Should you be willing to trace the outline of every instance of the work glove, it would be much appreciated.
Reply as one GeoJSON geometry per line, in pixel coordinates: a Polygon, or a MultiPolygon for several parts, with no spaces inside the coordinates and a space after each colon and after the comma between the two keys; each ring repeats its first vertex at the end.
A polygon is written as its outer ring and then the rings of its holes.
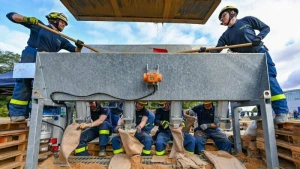
{"type": "Polygon", "coordinates": [[[200,127],[203,131],[211,127],[211,124],[204,124],[200,125],[200,127]]]}
{"type": "Polygon", "coordinates": [[[30,23],[36,25],[38,24],[38,19],[34,17],[25,17],[24,15],[23,20],[25,22],[30,23]]]}
{"type": "Polygon", "coordinates": [[[261,38],[260,37],[256,37],[252,42],[252,46],[259,46],[261,43],[261,38]]]}
{"type": "Polygon", "coordinates": [[[164,119],[161,123],[161,126],[164,128],[162,129],[167,129],[169,126],[169,122],[165,120],[164,119]]]}
{"type": "Polygon", "coordinates": [[[81,123],[79,126],[80,129],[84,129],[92,127],[92,123],[81,123]]]}
{"type": "Polygon", "coordinates": [[[198,53],[201,53],[206,52],[206,47],[200,47],[200,49],[198,53]]]}
{"type": "Polygon", "coordinates": [[[119,131],[117,131],[123,127],[121,126],[116,126],[114,130],[115,133],[119,133],[119,131]]]}
{"type": "Polygon", "coordinates": [[[83,46],[81,46],[85,43],[83,41],[79,40],[78,39],[75,43],[76,47],[81,50],[83,46]]]}
{"type": "Polygon", "coordinates": [[[141,133],[142,130],[140,126],[137,126],[136,129],[136,133],[141,133]]]}
{"type": "Polygon", "coordinates": [[[180,125],[180,126],[184,128],[186,125],[186,123],[183,119],[180,125]]]}
{"type": "Polygon", "coordinates": [[[191,109],[189,109],[187,113],[188,113],[189,116],[195,116],[195,112],[191,109]]]}

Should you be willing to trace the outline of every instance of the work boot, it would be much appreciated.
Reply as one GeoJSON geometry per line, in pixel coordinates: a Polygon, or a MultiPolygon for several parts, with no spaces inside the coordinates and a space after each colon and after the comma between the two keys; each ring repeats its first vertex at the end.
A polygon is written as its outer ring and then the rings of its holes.
{"type": "Polygon", "coordinates": [[[10,117],[12,122],[20,122],[25,121],[26,117],[24,116],[13,116],[11,117],[10,117]]]}
{"type": "Polygon", "coordinates": [[[288,114],[277,114],[275,118],[274,119],[274,124],[281,124],[287,122],[288,118],[288,114]]]}
{"type": "Polygon", "coordinates": [[[251,120],[261,120],[261,116],[259,115],[255,116],[251,116],[250,119],[251,120]]]}
{"type": "Polygon", "coordinates": [[[106,155],[106,149],[104,148],[100,148],[99,156],[101,157],[105,157],[106,155]]]}

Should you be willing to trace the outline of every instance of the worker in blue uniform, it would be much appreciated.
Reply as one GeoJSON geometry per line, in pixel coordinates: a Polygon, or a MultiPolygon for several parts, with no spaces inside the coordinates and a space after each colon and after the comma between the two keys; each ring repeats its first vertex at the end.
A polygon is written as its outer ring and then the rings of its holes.
{"type": "MultiPolygon", "coordinates": [[[[28,17],[12,12],[6,15],[8,19],[15,23],[20,24],[30,29],[30,36],[27,42],[27,46],[22,52],[21,59],[21,63],[35,63],[36,57],[37,52],[57,52],[63,49],[72,52],[81,52],[83,42],[79,40],[75,43],[76,47],[67,40],[58,35],[51,32],[47,30],[40,28],[37,24],[39,23],[43,25],[45,24],[43,22],[34,17],[28,17]]],[[[32,79],[17,79],[13,94],[9,104],[9,115],[12,121],[24,121],[29,114],[29,102],[31,101],[32,89],[32,79]]],[[[62,32],[64,28],[68,25],[68,21],[66,16],[64,14],[55,12],[51,12],[50,14],[46,15],[46,17],[49,23],[48,27],[56,31],[62,32]]]]}
{"type": "Polygon", "coordinates": [[[110,102],[109,101],[108,106],[110,109],[111,115],[112,127],[114,128],[116,127],[119,120],[123,112],[123,102],[110,102]]]}
{"type": "Polygon", "coordinates": [[[98,137],[99,137],[99,143],[100,149],[99,156],[106,156],[106,145],[108,144],[109,138],[109,137],[112,133],[112,127],[111,122],[110,109],[106,107],[102,107],[101,105],[96,102],[90,102],[89,104],[91,112],[91,119],[92,119],[91,123],[82,123],[80,124],[80,128],[84,130],[81,134],[79,144],[75,150],[75,155],[78,156],[87,156],[89,155],[87,150],[88,150],[87,144],[91,141],[98,137]]]}
{"type": "MultiPolygon", "coordinates": [[[[145,108],[145,106],[149,103],[142,101],[136,103],[136,112],[135,116],[136,122],[136,132],[133,136],[138,139],[144,146],[142,153],[143,156],[149,156],[151,152],[151,149],[153,141],[151,136],[150,135],[150,131],[152,130],[155,116],[154,115],[151,111],[145,108]]],[[[123,153],[124,151],[122,148],[122,144],[120,136],[116,136],[112,138],[112,142],[113,152],[115,154],[123,153]]],[[[116,133],[121,128],[124,123],[124,119],[120,119],[118,123],[118,125],[115,129],[116,133]]]]}
{"type": "MultiPolygon", "coordinates": [[[[155,144],[156,155],[160,156],[165,154],[165,149],[168,141],[173,140],[173,138],[170,128],[169,130],[170,120],[170,107],[171,103],[169,102],[160,102],[159,104],[164,106],[161,108],[156,109],[155,120],[155,122],[154,122],[156,126],[159,126],[156,139],[155,144]]],[[[184,147],[187,152],[191,154],[194,154],[195,144],[195,138],[187,132],[183,132],[184,142],[184,147]]],[[[183,121],[181,125],[184,126],[185,122],[183,121]]]]}
{"type": "MultiPolygon", "coordinates": [[[[241,19],[237,19],[238,12],[239,12],[237,8],[233,6],[225,6],[220,12],[218,17],[221,22],[221,25],[227,26],[227,29],[218,40],[217,47],[221,46],[230,45],[242,44],[247,43],[252,43],[252,47],[246,47],[234,48],[230,49],[234,52],[243,53],[265,53],[267,60],[270,87],[271,89],[271,97],[272,107],[276,115],[274,119],[275,124],[285,123],[288,118],[288,112],[289,112],[287,104],[286,97],[283,92],[276,78],[277,74],[274,62],[273,62],[271,57],[266,46],[263,44],[262,39],[264,39],[270,31],[270,27],[258,19],[254,17],[250,16],[245,17],[241,19]],[[256,35],[255,30],[259,30],[259,34],[256,35]]],[[[201,47],[199,52],[206,52],[206,47],[201,47]]],[[[260,119],[260,108],[258,114],[256,119],[260,119]]],[[[216,53],[222,50],[213,50],[212,52],[216,53]]]]}
{"type": "Polygon", "coordinates": [[[204,102],[204,103],[194,107],[192,109],[197,117],[198,126],[194,130],[194,136],[196,140],[195,153],[201,156],[203,155],[202,150],[204,150],[207,139],[212,139],[218,148],[219,150],[223,150],[229,152],[227,153],[231,153],[232,144],[225,134],[220,131],[219,126],[219,122],[218,118],[216,118],[214,113],[215,111],[215,107],[214,107],[212,102],[204,102]]]}

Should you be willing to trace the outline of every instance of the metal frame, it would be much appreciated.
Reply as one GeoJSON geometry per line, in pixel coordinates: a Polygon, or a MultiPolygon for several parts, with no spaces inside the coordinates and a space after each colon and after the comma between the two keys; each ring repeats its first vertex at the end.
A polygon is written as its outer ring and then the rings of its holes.
{"type": "MultiPolygon", "coordinates": [[[[37,168],[40,130],[41,126],[42,112],[44,105],[56,105],[50,99],[50,94],[55,91],[70,92],[73,94],[86,96],[94,92],[106,92],[117,97],[133,99],[148,94],[152,89],[147,87],[141,79],[143,74],[146,70],[146,65],[160,65],[160,71],[164,77],[163,81],[160,85],[160,89],[154,95],[141,100],[160,101],[166,100],[177,103],[181,101],[193,101],[197,100],[206,101],[237,101],[241,106],[252,105],[260,105],[263,117],[263,124],[268,164],[268,168],[273,168],[278,167],[277,151],[275,142],[274,127],[272,119],[272,112],[270,100],[264,92],[269,90],[266,56],[263,54],[164,54],[142,53],[110,53],[96,54],[86,53],[82,54],[64,53],[38,53],[37,60],[36,73],[33,90],[33,105],[30,125],[30,129],[26,162],[26,168],[29,169],[37,168]],[[95,78],[95,73],[91,75],[85,72],[103,72],[97,74],[97,78],[95,78]],[[116,79],[106,78],[107,74],[112,75],[116,79]],[[120,63],[119,67],[113,67],[116,63],[120,63]],[[265,97],[263,99],[259,99],[263,93],[265,97]],[[179,91],[175,95],[173,91],[179,91]],[[123,83],[116,83],[119,81],[123,83]]],[[[118,99],[109,96],[97,95],[84,97],[72,96],[64,94],[55,94],[53,99],[64,101],[113,101],[118,99]]],[[[236,111],[233,118],[235,139],[235,148],[237,152],[241,152],[241,144],[239,130],[238,114],[236,111]]]]}

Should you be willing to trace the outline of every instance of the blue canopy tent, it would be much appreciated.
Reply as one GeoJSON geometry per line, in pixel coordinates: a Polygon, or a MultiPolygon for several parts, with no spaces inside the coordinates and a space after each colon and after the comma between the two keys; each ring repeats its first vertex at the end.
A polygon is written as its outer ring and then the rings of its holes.
{"type": "Polygon", "coordinates": [[[16,79],[13,79],[13,72],[11,71],[12,72],[3,73],[5,74],[0,74],[0,95],[12,95],[12,93],[14,88],[15,82],[16,84],[16,79]]]}

